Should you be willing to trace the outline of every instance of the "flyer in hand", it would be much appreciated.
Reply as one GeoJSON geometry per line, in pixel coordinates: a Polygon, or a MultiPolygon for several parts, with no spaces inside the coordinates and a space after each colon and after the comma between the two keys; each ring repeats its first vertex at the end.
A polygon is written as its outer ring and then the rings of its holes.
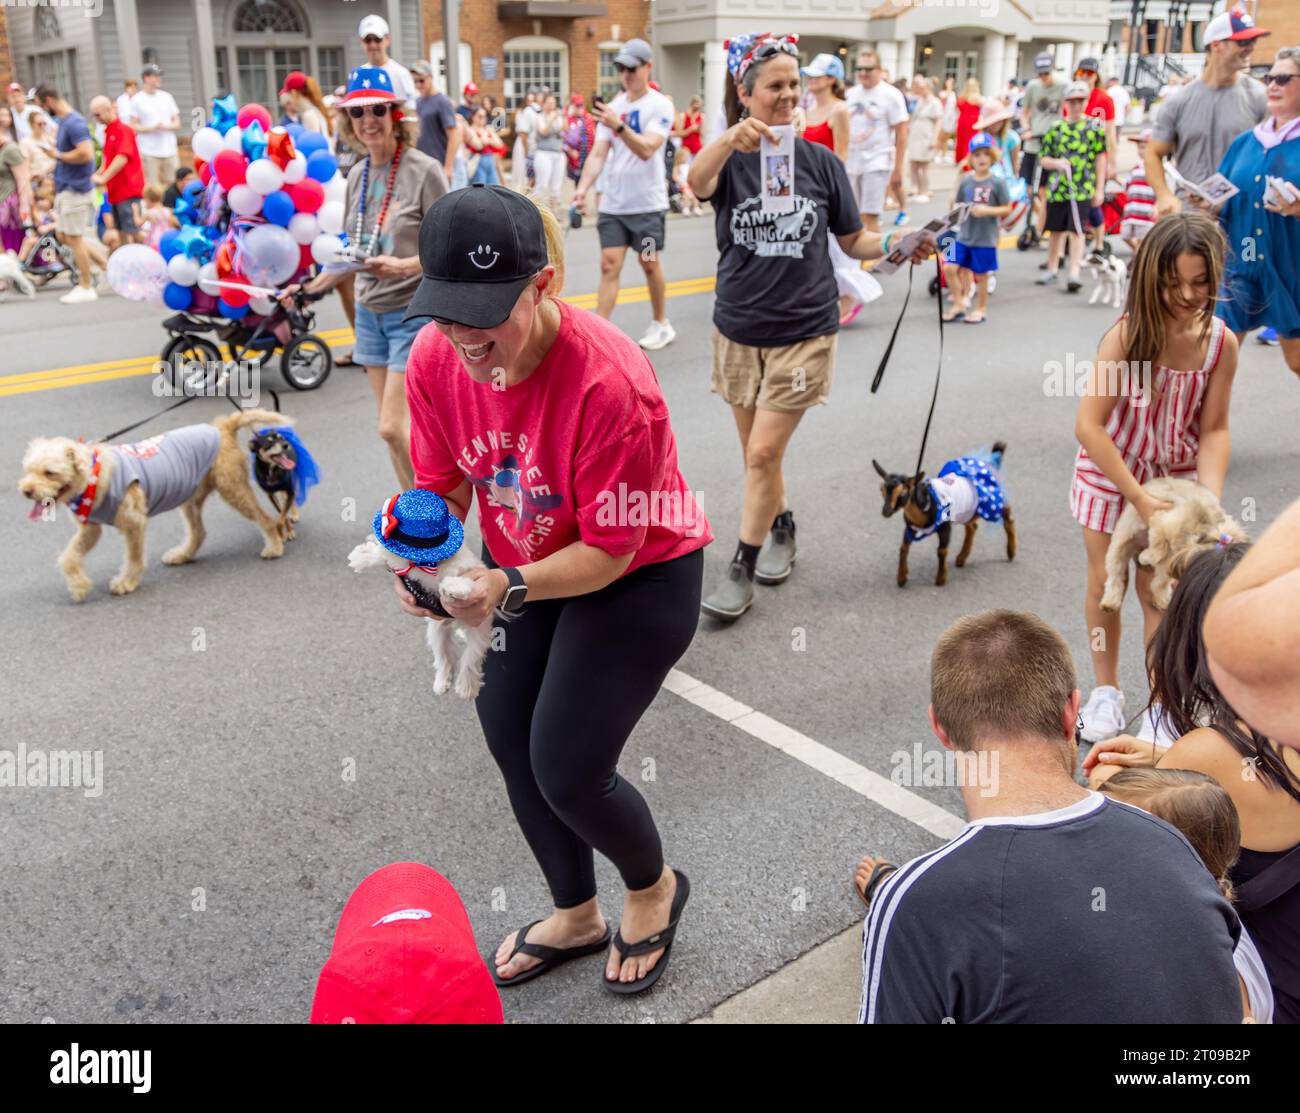
{"type": "Polygon", "coordinates": [[[871,269],[874,275],[886,275],[894,273],[903,263],[907,262],[924,237],[928,234],[937,240],[957,226],[965,219],[971,207],[971,203],[961,203],[952,208],[946,215],[934,218],[921,228],[907,232],[893,247],[887,255],[871,269]]]}

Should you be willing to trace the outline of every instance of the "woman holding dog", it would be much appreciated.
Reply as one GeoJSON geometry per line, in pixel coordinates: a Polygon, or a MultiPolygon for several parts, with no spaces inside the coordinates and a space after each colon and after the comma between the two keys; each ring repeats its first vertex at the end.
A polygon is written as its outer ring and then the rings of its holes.
{"type": "MultiPolygon", "coordinates": [[[[1125,728],[1124,697],[1118,678],[1120,616],[1100,608],[1106,579],[1105,558],[1124,504],[1132,503],[1145,523],[1155,513],[1172,507],[1145,492],[1143,483],[1166,476],[1196,480],[1221,499],[1230,455],[1229,403],[1238,354],[1237,340],[1215,315],[1227,244],[1216,222],[1202,213],[1188,212],[1164,218],[1142,241],[1133,261],[1125,313],[1103,338],[1086,393],[1079,405],[1075,430],[1079,443],[1070,495],[1071,512],[1083,528],[1088,573],[1084,608],[1096,684],[1081,713],[1083,741],[1093,743],[1114,737],[1125,728]]],[[[1162,620],[1152,601],[1152,570],[1138,566],[1134,582],[1144,615],[1144,644],[1149,644],[1162,620]]],[[[1156,727],[1149,710],[1143,731],[1154,739],[1156,727]]]]}
{"type": "MultiPolygon", "coordinates": [[[[433,319],[412,348],[407,380],[416,484],[440,495],[463,522],[476,498],[488,567],[469,570],[476,587],[467,602],[445,604],[452,616],[475,626],[502,609],[501,645],[487,654],[477,710],[489,749],[501,770],[514,815],[550,886],[555,910],[506,937],[496,954],[494,977],[499,986],[518,985],[576,957],[608,950],[603,984],[618,994],[641,992],[661,977],[689,887],[685,874],[666,865],[658,831],[645,800],[616,770],[621,750],[668,673],[695,636],[708,523],[678,469],[675,437],[654,371],[642,350],[609,322],[559,301],[563,276],[563,232],[550,209],[502,186],[474,185],[440,199],[420,226],[420,258],[424,276],[406,316],[433,319]],[[628,890],[615,940],[597,902],[593,851],[614,861],[628,890]]],[[[428,618],[408,593],[394,580],[403,611],[428,618]]]]}
{"type": "MultiPolygon", "coordinates": [[[[346,92],[337,105],[339,142],[363,156],[348,174],[345,208],[345,229],[353,259],[339,269],[326,269],[301,287],[310,295],[324,294],[355,273],[356,311],[354,361],[364,366],[377,403],[379,435],[386,444],[402,490],[415,486],[409,449],[410,427],[404,382],[407,359],[420,324],[405,320],[405,309],[421,279],[417,244],[421,219],[429,207],[448,190],[442,166],[417,148],[418,117],[404,110],[383,67],[361,66],[351,72],[346,92]]],[[[283,295],[286,305],[297,286],[290,286],[283,295]]]]}
{"type": "MultiPolygon", "coordinates": [[[[763,139],[775,140],[774,126],[793,125],[800,95],[798,48],[791,39],[749,35],[731,39],[728,46],[727,130],[695,156],[687,179],[697,198],[713,200],[719,252],[714,318],[712,389],[731,406],[744,458],[745,486],[739,542],[724,579],[702,603],[703,612],[723,621],[735,621],[753,605],[754,583],[778,584],[790,576],[795,558],[795,523],[787,501],[782,465],[785,452],[805,410],[828,400],[841,314],[827,231],[852,260],[877,259],[888,253],[890,236],[865,231],[843,163],[829,146],[801,139],[794,141],[794,191],[797,217],[762,211],[759,153],[763,139]]],[[[918,247],[916,262],[933,253],[933,242],[918,247]]]]}

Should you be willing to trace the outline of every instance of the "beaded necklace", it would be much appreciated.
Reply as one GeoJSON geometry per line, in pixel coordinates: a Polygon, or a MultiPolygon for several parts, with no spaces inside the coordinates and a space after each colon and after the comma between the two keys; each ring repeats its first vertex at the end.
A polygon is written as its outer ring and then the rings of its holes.
{"type": "MultiPolygon", "coordinates": [[[[402,146],[399,140],[396,146],[388,177],[387,184],[380,209],[365,247],[364,255],[368,256],[374,253],[379,234],[385,219],[402,153],[402,146]]],[[[355,224],[355,236],[358,252],[363,248],[363,226],[368,195],[368,179],[371,159],[368,154],[363,162],[360,189],[360,202],[355,224]]]]}

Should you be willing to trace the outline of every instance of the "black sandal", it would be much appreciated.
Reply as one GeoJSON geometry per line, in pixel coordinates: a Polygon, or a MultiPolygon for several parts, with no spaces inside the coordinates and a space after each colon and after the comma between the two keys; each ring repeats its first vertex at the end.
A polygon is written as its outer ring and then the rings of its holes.
{"type": "Polygon", "coordinates": [[[855,879],[854,884],[854,891],[863,904],[869,909],[876,890],[890,874],[897,871],[898,867],[891,863],[883,861],[876,863],[869,876],[864,889],[859,889],[855,879]]]}
{"type": "Polygon", "coordinates": [[[334,365],[341,367],[350,367],[357,366],[353,357],[353,349],[349,350],[334,357],[334,365]]]}
{"type": "Polygon", "coordinates": [[[540,963],[510,978],[502,978],[497,974],[495,961],[491,965],[490,972],[494,982],[499,987],[509,987],[528,981],[572,960],[601,952],[609,945],[611,938],[608,923],[601,939],[590,944],[568,948],[558,948],[527,942],[526,937],[528,931],[542,921],[538,920],[527,925],[517,933],[515,945],[507,961],[522,953],[542,960],[540,963]]]}
{"type": "Polygon", "coordinates": [[[641,979],[626,983],[603,977],[605,987],[613,993],[624,995],[636,994],[650,988],[661,976],[669,961],[674,937],[682,911],[690,894],[690,887],[687,876],[674,868],[677,886],[670,910],[670,923],[665,929],[641,941],[628,943],[622,938],[621,929],[614,935],[613,946],[620,955],[620,967],[623,959],[663,949],[664,953],[652,969],[641,979]]]}

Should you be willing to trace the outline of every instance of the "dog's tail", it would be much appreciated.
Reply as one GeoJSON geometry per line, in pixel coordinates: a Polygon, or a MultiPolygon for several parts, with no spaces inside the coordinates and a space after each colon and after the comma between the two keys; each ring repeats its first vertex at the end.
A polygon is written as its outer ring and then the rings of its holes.
{"type": "Polygon", "coordinates": [[[224,432],[234,435],[241,429],[256,424],[281,425],[292,425],[294,420],[283,414],[259,409],[243,409],[239,413],[214,419],[213,424],[224,432]]]}
{"type": "Polygon", "coordinates": [[[1002,466],[1003,459],[1007,446],[1005,442],[999,440],[994,443],[991,450],[991,456],[996,467],[1000,470],[1002,466]]]}

